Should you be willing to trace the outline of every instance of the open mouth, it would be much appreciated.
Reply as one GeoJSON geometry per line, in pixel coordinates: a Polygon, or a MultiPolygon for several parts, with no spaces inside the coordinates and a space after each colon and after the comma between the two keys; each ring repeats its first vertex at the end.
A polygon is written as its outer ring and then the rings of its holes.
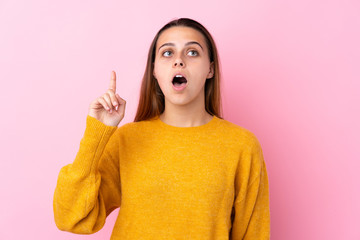
{"type": "Polygon", "coordinates": [[[183,85],[186,85],[187,81],[186,78],[181,75],[176,75],[173,79],[173,81],[172,82],[175,87],[179,87],[183,85]]]}

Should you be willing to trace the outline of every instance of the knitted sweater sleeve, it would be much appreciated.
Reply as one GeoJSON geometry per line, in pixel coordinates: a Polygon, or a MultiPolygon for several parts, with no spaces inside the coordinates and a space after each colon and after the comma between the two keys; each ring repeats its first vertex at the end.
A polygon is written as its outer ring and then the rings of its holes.
{"type": "Polygon", "coordinates": [[[86,119],[86,127],[84,135],[80,142],[80,146],[75,159],[72,164],[69,164],[61,168],[54,193],[53,204],[54,217],[56,225],[60,230],[81,234],[90,234],[99,231],[105,223],[106,217],[115,209],[120,206],[121,198],[118,148],[119,142],[119,137],[114,132],[119,128],[106,125],[94,118],[88,115],[86,119]]]}
{"type": "Polygon", "coordinates": [[[268,179],[266,167],[263,157],[262,149],[258,141],[255,136],[250,147],[242,155],[243,166],[239,164],[235,181],[235,185],[236,193],[233,207],[231,239],[234,240],[270,240],[270,220],[269,197],[269,192],[268,179]]]}

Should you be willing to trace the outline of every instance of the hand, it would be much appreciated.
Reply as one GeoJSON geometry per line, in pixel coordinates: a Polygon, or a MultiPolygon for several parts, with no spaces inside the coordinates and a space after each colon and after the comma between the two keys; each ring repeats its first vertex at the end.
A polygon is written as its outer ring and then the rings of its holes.
{"type": "Polygon", "coordinates": [[[110,86],[107,92],[95,100],[90,104],[88,115],[92,116],[106,125],[111,126],[117,126],[123,118],[125,114],[126,101],[119,96],[116,92],[116,75],[113,70],[111,74],[110,86]]]}

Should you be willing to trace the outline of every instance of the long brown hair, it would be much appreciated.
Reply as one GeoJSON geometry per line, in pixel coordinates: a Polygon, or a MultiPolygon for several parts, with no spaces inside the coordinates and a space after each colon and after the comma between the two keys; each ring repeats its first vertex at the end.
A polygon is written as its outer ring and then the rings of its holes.
{"type": "Polygon", "coordinates": [[[153,67],[155,59],[156,45],[158,38],[163,31],[174,26],[183,26],[190,27],[200,32],[205,38],[210,59],[210,62],[214,62],[214,74],[212,78],[206,80],[205,85],[205,109],[210,114],[222,118],[222,110],[220,88],[220,66],[217,49],[214,41],[211,35],[206,28],[197,21],[187,18],[179,18],[171,21],[160,29],[154,38],[150,46],[148,54],[147,63],[141,86],[139,102],[136,115],[134,119],[134,122],[150,119],[162,113],[165,109],[165,102],[164,95],[153,75],[153,67]]]}

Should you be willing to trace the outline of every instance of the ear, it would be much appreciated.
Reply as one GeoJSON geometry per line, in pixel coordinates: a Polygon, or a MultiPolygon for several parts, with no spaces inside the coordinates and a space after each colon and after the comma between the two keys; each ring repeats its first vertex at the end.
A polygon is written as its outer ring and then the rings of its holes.
{"type": "Polygon", "coordinates": [[[211,62],[210,65],[210,70],[207,76],[207,79],[212,78],[214,74],[214,62],[211,62]]]}
{"type": "Polygon", "coordinates": [[[153,75],[156,80],[156,77],[154,67],[154,63],[152,63],[153,75]]]}

